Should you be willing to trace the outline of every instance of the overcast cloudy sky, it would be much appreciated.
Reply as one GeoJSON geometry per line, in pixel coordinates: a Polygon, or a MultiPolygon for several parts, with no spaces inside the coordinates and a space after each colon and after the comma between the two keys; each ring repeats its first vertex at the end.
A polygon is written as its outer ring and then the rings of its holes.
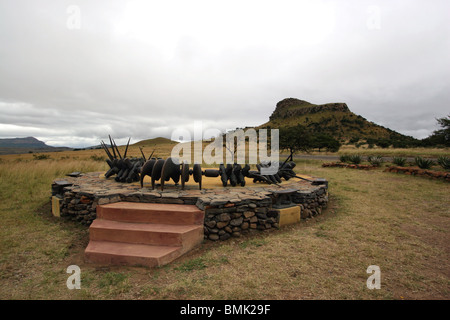
{"type": "Polygon", "coordinates": [[[345,102],[352,111],[376,123],[417,138],[424,138],[437,128],[435,118],[450,114],[450,26],[449,22],[450,0],[401,0],[275,1],[254,0],[124,1],[98,0],[94,1],[2,0],[0,4],[0,138],[35,136],[50,145],[76,147],[94,145],[111,134],[118,143],[125,143],[130,136],[133,142],[159,136],[170,137],[175,128],[193,128],[195,120],[202,120],[204,128],[227,129],[261,124],[267,121],[277,102],[290,96],[315,103],[345,102]]]}

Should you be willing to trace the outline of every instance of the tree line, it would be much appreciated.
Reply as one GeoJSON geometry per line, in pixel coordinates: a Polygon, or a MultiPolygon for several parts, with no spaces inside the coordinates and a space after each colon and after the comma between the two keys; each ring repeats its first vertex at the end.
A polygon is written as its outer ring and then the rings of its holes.
{"type": "Polygon", "coordinates": [[[280,150],[287,150],[293,154],[300,151],[308,152],[312,149],[317,149],[321,150],[324,149],[330,152],[337,152],[341,146],[341,143],[330,135],[323,133],[316,133],[314,134],[305,127],[299,124],[292,127],[284,127],[279,129],[279,146],[280,150]]]}
{"type": "MultiPolygon", "coordinates": [[[[331,152],[337,152],[341,146],[341,142],[327,133],[315,132],[306,127],[300,124],[290,127],[284,127],[279,129],[279,146],[281,150],[287,150],[292,153],[301,152],[308,152],[313,149],[324,150],[331,152]]],[[[450,116],[436,119],[441,128],[435,131],[428,137],[420,140],[412,137],[406,136],[393,132],[389,138],[370,138],[364,139],[370,148],[376,146],[383,148],[387,148],[391,146],[395,148],[426,147],[450,147],[450,116]]],[[[353,137],[349,142],[357,145],[361,138],[357,137],[353,137]]]]}

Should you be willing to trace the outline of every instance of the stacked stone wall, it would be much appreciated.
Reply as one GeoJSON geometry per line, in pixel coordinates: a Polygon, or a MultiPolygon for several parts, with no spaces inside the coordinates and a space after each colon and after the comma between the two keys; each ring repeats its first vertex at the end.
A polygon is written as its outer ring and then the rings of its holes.
{"type": "MultiPolygon", "coordinates": [[[[96,219],[96,206],[122,201],[133,202],[178,204],[195,205],[205,212],[204,227],[204,235],[207,240],[226,240],[232,237],[238,237],[245,233],[271,229],[279,227],[279,212],[273,192],[281,190],[277,186],[251,187],[240,188],[238,192],[232,188],[220,188],[205,190],[183,190],[173,189],[166,191],[158,191],[131,185],[118,186],[107,180],[96,179],[96,175],[72,178],[67,185],[59,189],[54,188],[53,197],[60,200],[60,216],[88,226],[96,219]],[[104,184],[111,184],[110,188],[104,184]]],[[[313,185],[309,182],[299,180],[288,184],[288,188],[297,187],[298,191],[293,193],[291,206],[296,205],[300,206],[302,219],[310,218],[322,213],[328,202],[327,184],[313,185]]]]}

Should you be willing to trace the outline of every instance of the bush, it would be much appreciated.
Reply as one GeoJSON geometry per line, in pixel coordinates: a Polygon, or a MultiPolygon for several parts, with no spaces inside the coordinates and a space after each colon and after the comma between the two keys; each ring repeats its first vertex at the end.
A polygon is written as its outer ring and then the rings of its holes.
{"type": "Polygon", "coordinates": [[[339,141],[328,135],[323,133],[319,133],[312,137],[312,147],[314,148],[318,148],[320,153],[322,148],[326,148],[328,152],[337,152],[342,144],[339,141]]]}
{"type": "Polygon", "coordinates": [[[341,163],[342,162],[344,163],[349,162],[349,155],[341,155],[339,159],[341,163]]]}
{"type": "Polygon", "coordinates": [[[50,155],[46,154],[33,154],[33,159],[36,160],[43,160],[50,159],[50,155]]]}
{"type": "Polygon", "coordinates": [[[420,157],[416,157],[415,160],[416,165],[420,168],[423,169],[430,169],[433,164],[434,164],[433,160],[429,159],[427,159],[420,157]]]}
{"type": "Polygon", "coordinates": [[[89,158],[92,159],[94,161],[105,161],[105,157],[96,155],[93,155],[89,158]]]}
{"type": "Polygon", "coordinates": [[[376,143],[376,145],[382,148],[388,148],[391,144],[389,140],[378,140],[376,143]]]}
{"type": "Polygon", "coordinates": [[[368,161],[371,165],[379,167],[377,166],[380,166],[383,162],[383,158],[381,156],[377,155],[378,156],[370,156],[368,157],[368,161]]]}
{"type": "Polygon", "coordinates": [[[354,164],[360,164],[362,160],[362,159],[360,155],[350,155],[348,160],[350,160],[348,161],[354,164]]]}
{"type": "Polygon", "coordinates": [[[398,140],[394,140],[392,144],[393,148],[408,148],[409,146],[406,141],[398,140]]]}
{"type": "Polygon", "coordinates": [[[398,166],[403,167],[405,166],[406,162],[407,159],[402,157],[394,157],[393,159],[393,163],[398,166]]]}
{"type": "Polygon", "coordinates": [[[450,171],[450,158],[445,156],[439,156],[437,160],[437,163],[444,169],[448,171],[449,169],[450,171]]]}

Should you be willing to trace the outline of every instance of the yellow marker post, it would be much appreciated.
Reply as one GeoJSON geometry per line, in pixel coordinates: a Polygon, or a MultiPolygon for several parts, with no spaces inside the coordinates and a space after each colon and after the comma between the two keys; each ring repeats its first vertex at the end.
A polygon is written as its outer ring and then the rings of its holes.
{"type": "Polygon", "coordinates": [[[52,214],[56,217],[60,217],[60,207],[61,199],[55,196],[52,196],[52,214]]]}
{"type": "Polygon", "coordinates": [[[282,227],[282,226],[294,224],[300,222],[300,215],[301,211],[300,206],[295,206],[286,208],[276,209],[279,213],[279,226],[282,227]]]}

